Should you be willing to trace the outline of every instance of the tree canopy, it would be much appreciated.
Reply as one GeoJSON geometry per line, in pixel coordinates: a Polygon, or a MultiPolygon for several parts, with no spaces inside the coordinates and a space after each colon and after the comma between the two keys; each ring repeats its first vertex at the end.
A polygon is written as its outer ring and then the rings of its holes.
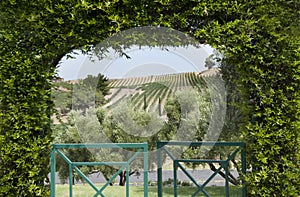
{"type": "Polygon", "coordinates": [[[224,71],[228,80],[235,82],[242,96],[242,111],[248,119],[247,123],[243,128],[248,154],[248,163],[253,169],[247,179],[249,196],[298,196],[300,191],[299,178],[299,111],[300,106],[299,95],[300,72],[299,63],[299,2],[291,0],[227,1],[159,0],[152,1],[144,0],[114,0],[97,2],[90,0],[61,0],[55,1],[37,0],[33,1],[19,0],[0,1],[0,71],[0,118],[1,122],[0,139],[0,196],[47,196],[48,192],[42,183],[48,172],[48,156],[51,142],[50,117],[53,112],[53,103],[51,99],[51,82],[54,76],[54,70],[63,56],[75,49],[87,52],[106,38],[126,29],[143,26],[164,27],[172,28],[193,36],[200,42],[206,41],[223,53],[224,71]]]}

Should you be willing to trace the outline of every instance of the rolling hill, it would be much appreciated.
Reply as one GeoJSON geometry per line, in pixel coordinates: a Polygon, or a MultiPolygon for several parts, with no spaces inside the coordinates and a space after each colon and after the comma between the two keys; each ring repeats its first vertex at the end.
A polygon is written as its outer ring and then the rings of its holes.
{"type": "Polygon", "coordinates": [[[202,91],[206,89],[207,85],[204,78],[209,78],[215,76],[219,74],[219,68],[213,68],[208,70],[207,70],[200,73],[194,72],[174,74],[163,75],[131,78],[117,79],[110,80],[109,86],[111,94],[105,97],[110,101],[103,107],[111,108],[119,102],[124,99],[128,99],[127,102],[129,102],[133,105],[136,110],[157,111],[160,115],[164,115],[164,111],[163,107],[166,102],[168,98],[174,96],[175,92],[183,89],[192,88],[197,91],[202,91]]]}

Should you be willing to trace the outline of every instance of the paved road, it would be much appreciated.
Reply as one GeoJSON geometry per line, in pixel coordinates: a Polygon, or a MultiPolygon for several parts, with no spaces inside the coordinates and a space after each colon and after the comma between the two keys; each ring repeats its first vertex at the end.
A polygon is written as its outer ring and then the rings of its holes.
{"type": "MultiPolygon", "coordinates": [[[[200,184],[207,180],[213,173],[213,171],[206,169],[202,169],[204,170],[187,170],[194,179],[200,184]]],[[[217,174],[209,183],[207,186],[211,186],[213,185],[218,186],[222,186],[226,185],[224,180],[221,176],[217,174]]],[[[141,185],[143,182],[143,174],[141,171],[140,176],[134,175],[130,176],[130,181],[131,185],[141,185]]],[[[90,180],[94,183],[105,183],[106,181],[101,173],[97,173],[99,174],[94,174],[90,176],[89,175],[90,180]]],[[[173,179],[173,171],[171,170],[164,170],[163,173],[163,181],[165,181],[169,179],[173,179]]],[[[191,180],[180,170],[178,170],[177,173],[178,180],[183,181],[187,181],[191,182],[191,180]]],[[[157,182],[157,172],[155,171],[151,171],[148,175],[148,180],[151,182],[157,182]]],[[[56,183],[58,184],[62,183],[61,182],[56,174],[56,183]]],[[[233,171],[234,172],[230,172],[236,176],[237,176],[237,172],[233,171]]],[[[116,182],[117,183],[118,183],[119,177],[117,177],[116,182]]],[[[80,180],[79,182],[76,182],[76,184],[81,184],[80,180]]]]}

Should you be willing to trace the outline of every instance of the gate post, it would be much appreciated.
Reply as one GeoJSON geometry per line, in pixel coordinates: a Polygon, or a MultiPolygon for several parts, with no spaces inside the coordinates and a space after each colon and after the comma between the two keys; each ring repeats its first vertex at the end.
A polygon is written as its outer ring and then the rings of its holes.
{"type": "Polygon", "coordinates": [[[148,144],[146,143],[144,143],[144,197],[148,197],[148,144]]]}
{"type": "Polygon", "coordinates": [[[55,150],[55,148],[53,147],[50,153],[50,163],[51,167],[50,182],[50,195],[51,197],[55,197],[55,179],[56,165],[55,150]]]}
{"type": "Polygon", "coordinates": [[[164,145],[160,142],[157,142],[157,181],[158,193],[158,197],[162,197],[162,157],[161,153],[162,153],[161,149],[163,146],[164,145]]]}

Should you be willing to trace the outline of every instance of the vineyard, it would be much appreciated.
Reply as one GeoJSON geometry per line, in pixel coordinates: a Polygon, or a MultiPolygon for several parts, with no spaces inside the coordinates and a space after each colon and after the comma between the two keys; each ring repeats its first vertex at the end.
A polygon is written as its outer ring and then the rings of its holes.
{"type": "Polygon", "coordinates": [[[196,91],[202,91],[206,89],[207,85],[204,79],[215,75],[219,73],[217,69],[211,69],[209,72],[205,71],[201,73],[192,72],[186,73],[173,74],[153,76],[132,78],[116,79],[111,80],[109,85],[111,94],[106,98],[110,101],[104,106],[110,108],[114,106],[123,99],[127,99],[127,102],[130,102],[133,107],[137,110],[155,111],[159,113],[159,115],[163,115],[164,111],[163,107],[168,99],[175,95],[176,91],[187,89],[192,89],[196,91]]]}

